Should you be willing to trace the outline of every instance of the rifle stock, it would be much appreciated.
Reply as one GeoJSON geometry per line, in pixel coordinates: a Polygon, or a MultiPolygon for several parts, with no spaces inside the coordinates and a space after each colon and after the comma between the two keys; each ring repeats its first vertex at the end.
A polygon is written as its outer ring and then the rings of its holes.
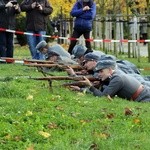
{"type": "Polygon", "coordinates": [[[38,63],[43,64],[54,64],[56,62],[43,60],[38,60],[34,59],[36,60],[32,59],[24,59],[24,64],[29,64],[33,63],[40,64],[38,63]]]}

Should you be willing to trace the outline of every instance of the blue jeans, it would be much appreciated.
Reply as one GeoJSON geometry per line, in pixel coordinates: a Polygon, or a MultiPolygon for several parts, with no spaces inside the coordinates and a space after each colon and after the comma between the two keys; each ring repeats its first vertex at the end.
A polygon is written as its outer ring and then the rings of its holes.
{"type": "Polygon", "coordinates": [[[5,32],[0,32],[0,57],[13,57],[13,33],[5,32]]]}
{"type": "MultiPolygon", "coordinates": [[[[38,51],[37,52],[36,45],[41,41],[46,39],[42,36],[39,36],[27,35],[27,42],[29,46],[30,52],[33,60],[34,59],[43,60],[44,59],[44,55],[38,51]]],[[[46,31],[26,31],[29,33],[38,34],[45,35],[46,33],[46,31]]]]}

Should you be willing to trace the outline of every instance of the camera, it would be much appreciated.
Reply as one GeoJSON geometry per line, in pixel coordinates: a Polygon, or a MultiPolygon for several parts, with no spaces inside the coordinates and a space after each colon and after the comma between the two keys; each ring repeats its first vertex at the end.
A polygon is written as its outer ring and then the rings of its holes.
{"type": "Polygon", "coordinates": [[[40,7],[39,6],[39,3],[37,1],[36,3],[36,8],[40,7]]]}
{"type": "Polygon", "coordinates": [[[18,4],[17,1],[13,1],[11,2],[13,5],[17,5],[18,4]]]}

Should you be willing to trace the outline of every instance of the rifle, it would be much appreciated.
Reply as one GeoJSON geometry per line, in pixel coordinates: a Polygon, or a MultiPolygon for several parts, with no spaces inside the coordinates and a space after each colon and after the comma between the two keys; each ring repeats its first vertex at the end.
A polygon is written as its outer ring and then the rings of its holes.
{"type": "Polygon", "coordinates": [[[55,62],[51,61],[42,60],[30,59],[22,59],[16,58],[4,57],[0,57],[0,62],[13,63],[27,64],[34,63],[48,64],[52,64],[55,62]]]}
{"type": "MultiPolygon", "coordinates": [[[[86,87],[86,85],[81,81],[74,81],[76,82],[66,83],[62,84],[62,86],[68,87],[73,86],[77,86],[81,88],[86,87]]],[[[100,84],[100,81],[97,79],[93,80],[96,81],[98,81],[98,83],[94,83],[93,81],[93,86],[99,88],[100,84]]],[[[90,81],[92,82],[91,79],[90,81]]]]}
{"type": "MultiPolygon", "coordinates": [[[[45,77],[40,77],[32,78],[32,77],[29,79],[40,80],[70,80],[79,81],[84,80],[83,76],[72,77],[70,76],[49,76],[45,77]]],[[[95,78],[90,76],[85,76],[91,81],[96,81],[99,80],[95,78]]]]}
{"type": "Polygon", "coordinates": [[[69,66],[73,69],[75,69],[79,70],[84,69],[79,65],[77,64],[73,64],[67,66],[67,65],[56,63],[53,62],[52,64],[42,64],[38,63],[40,64],[35,63],[23,64],[30,67],[45,67],[49,68],[56,67],[63,69],[67,69],[68,67],[69,66]]]}
{"type": "Polygon", "coordinates": [[[29,59],[24,59],[24,64],[29,64],[34,63],[39,64],[37,63],[44,64],[54,64],[56,62],[43,60],[29,59]]]}

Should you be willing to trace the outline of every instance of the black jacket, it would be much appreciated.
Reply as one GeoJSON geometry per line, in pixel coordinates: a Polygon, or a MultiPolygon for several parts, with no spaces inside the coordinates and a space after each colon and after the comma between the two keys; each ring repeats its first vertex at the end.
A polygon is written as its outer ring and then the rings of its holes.
{"type": "Polygon", "coordinates": [[[15,29],[16,20],[15,22],[15,20],[16,14],[20,13],[20,9],[16,10],[14,9],[16,8],[12,7],[6,8],[5,5],[11,0],[1,0],[0,3],[0,27],[2,28],[11,29],[15,29]]]}
{"type": "Polygon", "coordinates": [[[20,6],[22,11],[25,11],[26,13],[26,27],[27,31],[45,31],[47,26],[48,16],[52,13],[53,9],[50,5],[48,1],[49,0],[39,0],[38,1],[39,4],[40,3],[42,5],[43,9],[42,11],[37,8],[32,9],[31,4],[37,0],[24,0],[21,4],[20,6]]]}

